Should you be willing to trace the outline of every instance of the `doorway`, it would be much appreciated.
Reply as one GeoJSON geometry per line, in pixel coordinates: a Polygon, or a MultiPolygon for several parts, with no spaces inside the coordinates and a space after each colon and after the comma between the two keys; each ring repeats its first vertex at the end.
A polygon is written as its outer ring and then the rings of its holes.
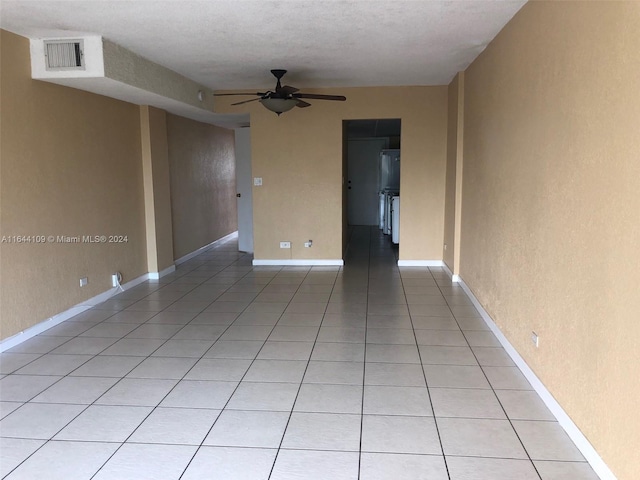
{"type": "MultiPolygon", "coordinates": [[[[400,184],[400,159],[401,119],[368,119],[366,120],[347,120],[343,122],[343,172],[344,180],[343,203],[343,227],[346,231],[351,226],[377,226],[387,234],[391,234],[390,230],[385,230],[384,225],[385,220],[384,216],[385,210],[390,208],[391,196],[399,196],[400,184]]],[[[345,248],[347,239],[345,234],[345,248]]]]}

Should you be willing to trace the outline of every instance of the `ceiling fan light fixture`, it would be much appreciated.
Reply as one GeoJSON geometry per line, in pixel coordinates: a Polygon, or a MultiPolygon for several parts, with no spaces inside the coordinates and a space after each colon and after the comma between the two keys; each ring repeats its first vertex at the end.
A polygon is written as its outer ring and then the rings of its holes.
{"type": "Polygon", "coordinates": [[[286,112],[294,108],[297,103],[297,99],[269,98],[264,98],[259,101],[264,107],[273,112],[279,115],[284,112],[286,112]]]}

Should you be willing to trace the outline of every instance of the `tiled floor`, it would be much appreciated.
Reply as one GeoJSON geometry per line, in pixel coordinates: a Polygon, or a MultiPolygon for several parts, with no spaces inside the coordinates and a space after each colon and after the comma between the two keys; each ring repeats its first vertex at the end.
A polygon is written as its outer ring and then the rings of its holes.
{"type": "Polygon", "coordinates": [[[345,268],[251,267],[251,256],[237,253],[234,241],[212,248],[157,282],[147,282],[32,339],[1,355],[1,475],[6,479],[185,480],[292,480],[441,480],[594,480],[596,476],[472,307],[468,297],[438,268],[397,268],[394,248],[376,229],[355,228],[345,268]]]}

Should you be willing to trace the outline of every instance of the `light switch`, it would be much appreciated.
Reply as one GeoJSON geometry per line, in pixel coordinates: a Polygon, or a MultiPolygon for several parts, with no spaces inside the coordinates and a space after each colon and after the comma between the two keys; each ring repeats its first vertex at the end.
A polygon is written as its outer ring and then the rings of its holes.
{"type": "Polygon", "coordinates": [[[262,177],[254,177],[254,186],[262,186],[262,177]]]}

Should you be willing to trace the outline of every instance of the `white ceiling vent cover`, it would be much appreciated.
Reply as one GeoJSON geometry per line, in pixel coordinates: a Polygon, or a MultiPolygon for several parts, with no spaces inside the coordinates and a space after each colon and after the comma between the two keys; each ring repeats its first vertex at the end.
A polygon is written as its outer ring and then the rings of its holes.
{"type": "Polygon", "coordinates": [[[44,49],[46,65],[46,70],[85,70],[83,44],[83,40],[44,40],[44,49]]]}

